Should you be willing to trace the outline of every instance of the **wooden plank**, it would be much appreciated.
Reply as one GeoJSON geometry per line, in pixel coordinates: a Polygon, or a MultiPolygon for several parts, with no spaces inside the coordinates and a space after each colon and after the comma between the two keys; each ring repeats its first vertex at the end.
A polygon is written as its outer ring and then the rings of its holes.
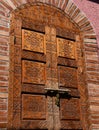
{"type": "Polygon", "coordinates": [[[38,53],[27,51],[22,51],[22,58],[24,59],[37,61],[42,62],[46,62],[46,55],[45,55],[42,53],[38,53]]]}
{"type": "Polygon", "coordinates": [[[61,123],[61,130],[83,130],[82,127],[81,121],[77,120],[72,121],[74,120],[62,120],[61,123]]]}
{"type": "Polygon", "coordinates": [[[58,57],[58,65],[60,66],[64,66],[77,68],[77,61],[73,59],[63,58],[65,57],[58,57]]]}
{"type": "Polygon", "coordinates": [[[27,30],[30,29],[31,30],[35,30],[35,31],[44,33],[45,31],[45,26],[40,23],[35,23],[37,22],[32,23],[34,22],[30,19],[23,18],[25,19],[22,21],[22,27],[27,30]]]}
{"type": "Polygon", "coordinates": [[[61,37],[73,40],[75,41],[75,36],[76,38],[75,32],[74,32],[71,30],[65,29],[67,30],[62,29],[57,27],[56,29],[56,33],[57,37],[61,37]]]}
{"type": "Polygon", "coordinates": [[[45,94],[45,89],[44,91],[45,86],[44,85],[40,85],[28,84],[22,84],[22,92],[25,93],[34,93],[45,94]]]}
{"type": "Polygon", "coordinates": [[[45,120],[22,120],[21,123],[21,129],[23,130],[27,129],[25,130],[29,129],[40,130],[38,129],[43,130],[48,130],[48,122],[45,120]]]}

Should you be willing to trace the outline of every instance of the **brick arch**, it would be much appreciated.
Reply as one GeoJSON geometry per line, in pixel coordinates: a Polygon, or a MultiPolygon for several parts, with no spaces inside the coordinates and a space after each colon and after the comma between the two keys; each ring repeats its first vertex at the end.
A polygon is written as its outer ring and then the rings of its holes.
{"type": "MultiPolygon", "coordinates": [[[[1,0],[1,4],[2,12],[1,10],[2,18],[6,22],[2,22],[5,23],[2,27],[3,32],[0,36],[1,40],[4,39],[4,42],[9,43],[9,30],[10,16],[11,12],[15,11],[14,10],[18,11],[19,9],[24,8],[28,6],[31,6],[32,4],[40,2],[46,4],[53,6],[60,9],[61,10],[66,13],[67,17],[69,17],[80,29],[83,35],[84,48],[85,52],[86,62],[86,68],[90,70],[91,69],[89,64],[93,61],[93,56],[90,59],[88,58],[90,54],[89,54],[94,47],[95,49],[97,45],[96,41],[96,37],[95,32],[90,22],[83,12],[81,12],[79,8],[74,4],[72,0],[62,0],[64,1],[58,0],[21,0],[23,1],[17,0],[18,1],[7,0],[6,2],[2,1],[1,0]]],[[[92,75],[91,76],[88,72],[87,74],[88,78],[87,77],[87,82],[88,90],[90,85],[91,85],[90,80],[90,78],[92,75]]],[[[7,64],[9,60],[7,56],[6,57],[5,56],[7,64]]],[[[8,86],[8,81],[6,81],[5,83],[6,85],[4,86],[8,86]]],[[[89,90],[88,92],[90,95],[91,91],[91,90],[89,90]]],[[[4,96],[7,98],[7,95],[4,96]]],[[[94,63],[93,66],[95,66],[94,63]]],[[[94,53],[92,54],[95,55],[94,53]]],[[[1,59],[2,61],[2,58],[1,59]]]]}

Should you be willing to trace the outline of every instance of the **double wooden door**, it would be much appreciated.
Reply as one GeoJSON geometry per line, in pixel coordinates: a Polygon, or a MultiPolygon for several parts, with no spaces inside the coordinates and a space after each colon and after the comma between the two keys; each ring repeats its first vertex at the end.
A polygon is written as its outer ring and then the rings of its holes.
{"type": "MultiPolygon", "coordinates": [[[[18,78],[20,77],[21,87],[20,92],[21,90],[21,97],[20,95],[21,100],[20,104],[21,108],[20,115],[20,129],[27,129],[27,130],[31,129],[38,130],[38,129],[45,130],[70,130],[80,130],[82,129],[81,125],[80,116],[80,98],[78,90],[77,71],[78,70],[77,66],[76,41],[56,36],[56,30],[55,28],[46,26],[45,29],[45,33],[35,32],[37,31],[31,31],[26,29],[22,29],[22,39],[21,46],[17,49],[21,49],[21,54],[20,75],[18,78]]],[[[17,63],[17,58],[16,61],[17,63]]]]}

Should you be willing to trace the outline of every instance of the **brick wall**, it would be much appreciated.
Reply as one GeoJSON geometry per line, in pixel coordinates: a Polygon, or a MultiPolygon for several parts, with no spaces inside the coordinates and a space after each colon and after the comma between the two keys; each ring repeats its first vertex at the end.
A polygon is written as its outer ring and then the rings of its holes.
{"type": "MultiPolygon", "coordinates": [[[[38,1],[43,2],[48,4],[53,5],[61,9],[70,17],[79,26],[84,34],[84,40],[86,59],[87,81],[88,90],[89,98],[90,114],[89,118],[90,122],[90,129],[93,130],[99,129],[99,101],[99,96],[98,92],[99,82],[99,69],[98,50],[97,42],[99,45],[99,12],[99,4],[97,3],[86,0],[73,0],[76,5],[80,8],[80,10],[73,4],[71,0],[63,0],[61,3],[61,0],[38,0],[38,1]],[[87,18],[83,19],[84,18],[84,14],[80,11],[83,11],[87,17],[87,18]],[[92,26],[89,24],[89,23],[88,19],[89,19],[92,26]],[[72,12],[71,8],[72,6],[73,10],[72,12]],[[92,27],[95,29],[93,31],[92,27]],[[97,40],[96,42],[96,38],[97,36],[97,40]]],[[[37,1],[37,0],[0,0],[0,127],[6,127],[7,119],[7,112],[8,100],[7,102],[8,96],[8,87],[9,69],[9,30],[10,12],[23,5],[27,3],[31,4],[33,2],[37,1]]]]}
{"type": "Polygon", "coordinates": [[[99,52],[98,54],[99,50],[99,4],[98,0],[95,3],[94,0],[81,0],[83,1],[77,0],[73,0],[76,5],[82,10],[90,21],[95,31],[97,39],[97,43],[96,45],[96,41],[93,40],[92,42],[86,41],[85,48],[87,56],[86,54],[87,73],[88,87],[89,100],[90,108],[90,110],[91,116],[89,117],[91,121],[91,124],[90,129],[94,130],[99,129],[99,52]],[[97,46],[98,43],[98,48],[97,46]]]}
{"type": "Polygon", "coordinates": [[[6,17],[7,11],[8,10],[0,1],[0,128],[3,127],[7,126],[6,125],[7,119],[7,113],[8,99],[7,101],[8,97],[8,78],[9,70],[8,72],[9,66],[9,36],[8,38],[9,34],[9,29],[8,25],[9,23],[9,19],[10,18],[6,17]]]}

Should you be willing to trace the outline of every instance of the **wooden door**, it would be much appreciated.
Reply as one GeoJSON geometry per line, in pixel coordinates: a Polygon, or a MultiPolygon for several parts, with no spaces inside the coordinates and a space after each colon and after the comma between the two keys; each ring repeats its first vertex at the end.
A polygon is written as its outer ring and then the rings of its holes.
{"type": "Polygon", "coordinates": [[[42,130],[50,128],[51,129],[53,128],[53,124],[52,107],[52,98],[48,97],[47,96],[44,89],[46,86],[47,85],[46,82],[48,82],[47,75],[47,70],[46,51],[45,36],[44,34],[33,31],[25,30],[23,28],[22,33],[22,111],[21,128],[24,129],[42,129],[42,130]]]}
{"type": "Polygon", "coordinates": [[[77,71],[76,45],[76,43],[74,40],[63,38],[65,37],[56,36],[56,30],[55,28],[46,26],[45,29],[45,33],[41,33],[36,31],[31,31],[26,29],[22,29],[22,36],[21,45],[15,46],[16,53],[20,50],[20,57],[18,53],[16,58],[15,61],[16,61],[15,68],[15,73],[17,85],[17,88],[20,87],[21,96],[20,97],[19,102],[14,101],[15,103],[19,103],[21,110],[17,110],[14,117],[13,118],[14,120],[17,116],[18,118],[18,124],[16,121],[15,126],[19,129],[30,129],[39,130],[37,129],[46,130],[60,130],[58,129],[65,130],[69,129],[72,130],[78,130],[82,129],[80,119],[80,109],[79,102],[80,98],[78,90],[77,71]],[[68,93],[64,91],[68,89],[68,93]],[[18,116],[18,112],[20,116],[19,118],[18,116]],[[61,91],[62,93],[59,92],[61,91]]]}
{"type": "Polygon", "coordinates": [[[60,95],[60,106],[59,110],[60,128],[63,130],[64,130],[70,129],[75,130],[73,129],[78,130],[82,129],[82,127],[80,119],[81,118],[80,113],[80,97],[78,89],[78,74],[77,69],[78,71],[77,62],[76,46],[76,42],[71,40],[69,40],[62,38],[57,38],[57,43],[58,53],[57,57],[58,61],[57,60],[58,74],[58,87],[62,89],[66,89],[68,88],[70,90],[68,94],[66,95],[60,95]]]}

